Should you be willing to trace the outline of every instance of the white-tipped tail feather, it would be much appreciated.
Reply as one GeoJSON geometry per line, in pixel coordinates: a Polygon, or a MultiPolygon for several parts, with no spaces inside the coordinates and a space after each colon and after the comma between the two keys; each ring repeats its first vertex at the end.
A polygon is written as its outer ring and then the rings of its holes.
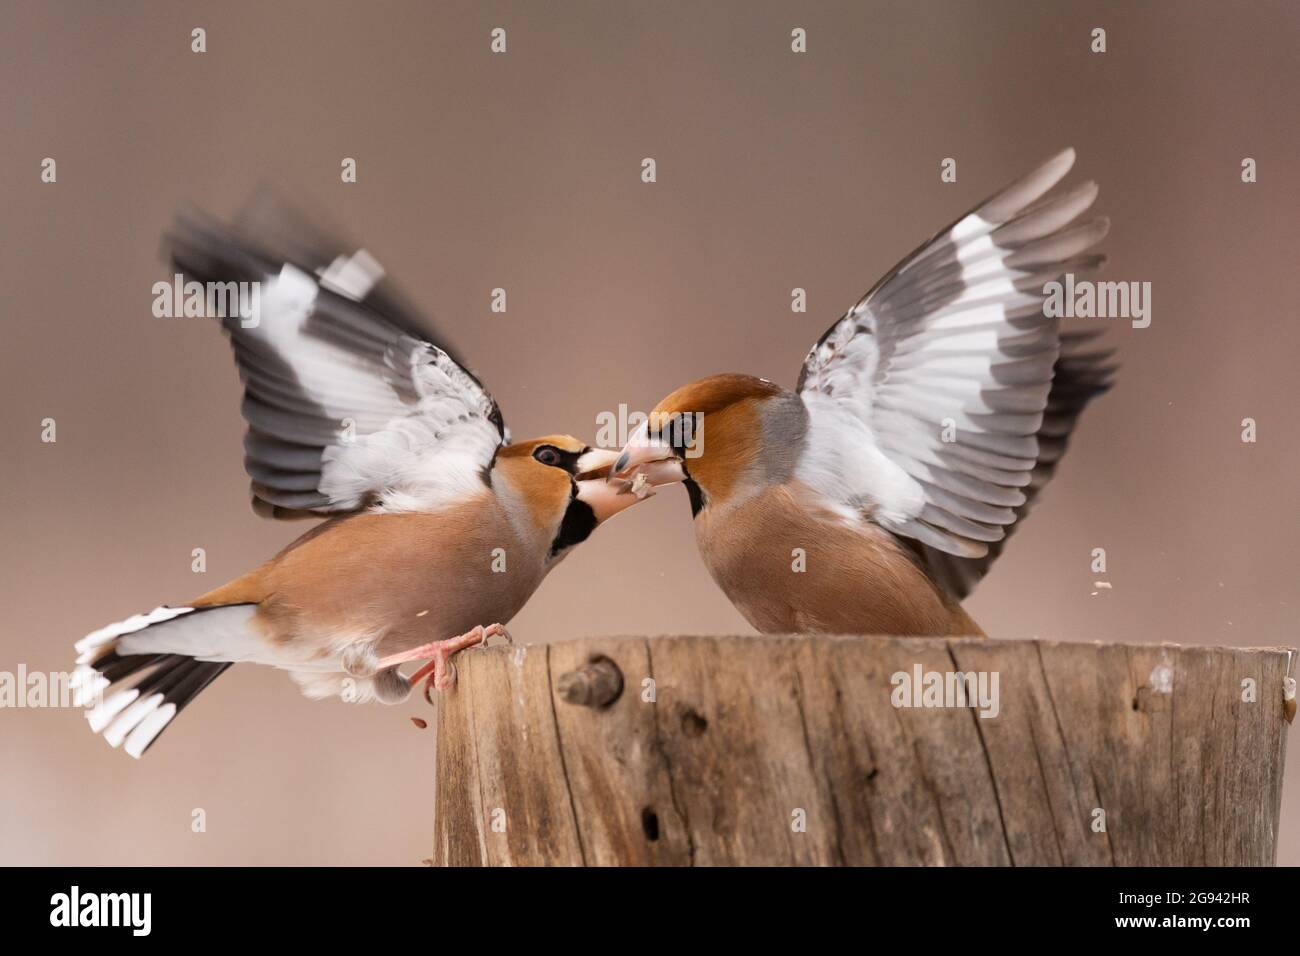
{"type": "Polygon", "coordinates": [[[192,613],[194,609],[186,607],[171,607],[161,606],[145,614],[137,614],[120,622],[113,623],[90,633],[77,642],[74,646],[79,655],[77,660],[79,664],[88,662],[96,656],[98,650],[123,635],[140,631],[152,625],[170,620],[185,614],[192,613]]]}
{"type": "Polygon", "coordinates": [[[186,705],[234,661],[254,659],[263,647],[249,626],[255,605],[229,605],[209,608],[161,607],[94,631],[75,644],[79,655],[72,683],[78,704],[83,705],[116,685],[86,715],[92,731],[101,734],[109,744],[139,758],[186,705]]]}

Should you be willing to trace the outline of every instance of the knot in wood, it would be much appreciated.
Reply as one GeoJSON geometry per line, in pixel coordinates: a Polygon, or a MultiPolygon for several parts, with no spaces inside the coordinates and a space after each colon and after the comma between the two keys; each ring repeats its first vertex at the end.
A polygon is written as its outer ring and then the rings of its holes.
{"type": "Polygon", "coordinates": [[[615,701],[623,690],[623,677],[617,665],[607,657],[599,657],[574,670],[561,675],[557,683],[557,692],[566,703],[595,708],[605,707],[615,701]]]}

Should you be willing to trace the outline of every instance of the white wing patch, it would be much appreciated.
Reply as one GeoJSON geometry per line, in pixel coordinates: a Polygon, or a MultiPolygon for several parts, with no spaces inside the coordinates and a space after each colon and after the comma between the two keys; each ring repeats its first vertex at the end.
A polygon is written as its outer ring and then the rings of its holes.
{"type": "Polygon", "coordinates": [[[269,232],[291,230],[285,248],[309,250],[314,263],[304,266],[264,251],[238,233],[204,219],[180,219],[171,249],[176,266],[200,281],[258,281],[262,287],[257,309],[224,320],[246,390],[241,410],[249,426],[245,441],[245,467],[251,477],[255,511],[275,517],[345,512],[368,506],[388,511],[434,510],[485,488],[482,474],[507,434],[494,401],[477,380],[442,349],[413,328],[411,317],[382,285],[385,270],[365,249],[349,254],[326,251],[338,244],[306,231],[295,219],[272,208],[273,221],[261,224],[269,232]]]}
{"type": "Polygon", "coordinates": [[[898,524],[919,511],[925,502],[921,486],[907,472],[882,451],[866,422],[852,409],[824,394],[808,391],[802,396],[809,413],[809,429],[806,452],[800,459],[796,474],[798,480],[821,491],[832,502],[838,505],[844,518],[858,518],[864,510],[874,510],[878,520],[898,524]],[[872,489],[868,499],[861,493],[864,488],[872,489]]]}
{"type": "Polygon", "coordinates": [[[362,249],[350,256],[341,255],[335,258],[328,267],[318,272],[322,286],[358,302],[363,301],[373,288],[385,275],[382,265],[369,254],[366,250],[362,249]]]}
{"type": "Polygon", "coordinates": [[[341,508],[358,508],[369,494],[379,492],[384,512],[432,510],[442,505],[465,498],[484,488],[480,474],[501,440],[480,409],[468,407],[446,366],[454,363],[441,354],[416,370],[415,377],[423,396],[408,415],[388,422],[382,429],[357,438],[352,443],[329,446],[323,454],[320,490],[341,508]],[[437,448],[437,455],[425,454],[430,448],[437,448]]]}

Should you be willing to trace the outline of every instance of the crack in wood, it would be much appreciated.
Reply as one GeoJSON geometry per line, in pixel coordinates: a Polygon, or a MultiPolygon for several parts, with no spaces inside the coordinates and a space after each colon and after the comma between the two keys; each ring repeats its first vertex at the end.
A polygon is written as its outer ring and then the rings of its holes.
{"type": "MultiPolygon", "coordinates": [[[[1016,862],[1010,843],[1010,831],[1007,825],[1000,793],[989,750],[980,723],[980,718],[975,708],[970,706],[969,710],[983,753],[993,794],[1004,845],[1010,865],[1015,866],[1016,862]]],[[[947,652],[955,671],[961,672],[951,642],[946,643],[947,652]]]]}
{"type": "MultiPolygon", "coordinates": [[[[809,733],[807,718],[804,708],[802,686],[802,679],[797,664],[795,670],[794,696],[799,717],[805,752],[808,762],[810,777],[818,777],[818,763],[809,733]]],[[[824,777],[827,795],[832,809],[832,815],[835,829],[834,852],[841,865],[845,865],[846,861],[843,846],[843,833],[833,784],[828,777],[824,777]]]]}
{"type": "Polygon", "coordinates": [[[654,669],[653,652],[647,640],[644,644],[647,661],[647,672],[655,688],[654,713],[653,721],[655,745],[663,761],[666,773],[670,799],[676,813],[683,823],[688,853],[688,866],[695,866],[696,854],[695,840],[688,813],[678,796],[676,774],[671,757],[663,743],[659,718],[659,709],[658,686],[654,669]]]}
{"type": "MultiPolygon", "coordinates": [[[[1065,734],[1042,652],[1042,643],[1035,641],[1034,646],[1044,690],[1061,747],[1065,765],[1070,781],[1073,810],[1076,816],[1082,812],[1083,801],[1081,801],[1078,780],[1075,771],[1075,762],[1070,753],[1068,740],[1065,734]]],[[[1053,813],[1054,826],[1056,818],[1053,813]]],[[[1061,859],[1065,859],[1064,852],[1061,859]]]]}
{"type": "Polygon", "coordinates": [[[1089,772],[1097,798],[1097,808],[1102,809],[1104,831],[1111,858],[1111,866],[1118,865],[1117,858],[1111,836],[1111,820],[1101,793],[1101,789],[1096,777],[1096,771],[1089,759],[1089,772]]]}
{"type": "Polygon", "coordinates": [[[1061,841],[1061,833],[1054,809],[1037,736],[1034,730],[1034,721],[1030,720],[1027,724],[1033,752],[1036,760],[1043,797],[1051,822],[1057,850],[1057,865],[1064,865],[1066,857],[1061,841]]]}
{"type": "Polygon", "coordinates": [[[562,777],[578,846],[579,856],[583,865],[587,865],[587,856],[583,841],[582,828],[579,822],[577,809],[565,756],[565,749],[555,705],[556,688],[553,680],[551,656],[551,646],[547,645],[545,649],[546,679],[552,723],[557,743],[562,777]]]}
{"type": "Polygon", "coordinates": [[[474,762],[474,775],[478,797],[478,804],[476,816],[480,824],[477,833],[481,857],[484,865],[490,865],[491,861],[490,853],[486,839],[487,828],[482,820],[482,816],[486,811],[486,801],[483,793],[482,766],[479,750],[480,737],[475,719],[476,709],[472,705],[467,708],[471,732],[472,750],[474,762]]]}

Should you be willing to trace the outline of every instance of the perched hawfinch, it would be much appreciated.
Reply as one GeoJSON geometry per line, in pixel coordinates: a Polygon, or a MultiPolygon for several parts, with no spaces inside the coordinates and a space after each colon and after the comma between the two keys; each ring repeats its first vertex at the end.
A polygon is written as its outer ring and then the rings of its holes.
{"type": "Polygon", "coordinates": [[[752,625],[761,631],[912,635],[980,635],[982,630],[958,604],[979,581],[1058,464],[1077,418],[1090,399],[1110,387],[1109,353],[1081,350],[1092,334],[1062,333],[1059,319],[1045,315],[1045,283],[1098,267],[1103,257],[1087,253],[1108,231],[1104,218],[1075,224],[1098,194],[1092,182],[1043,199],[1074,163],[1069,149],[976,208],[903,260],[822,337],[807,356],[795,392],[749,375],[725,374],[699,380],[668,394],[628,443],[612,471],[619,476],[653,468],[654,479],[667,481],[672,468],[684,473],[700,552],[715,581],[752,625]]]}
{"type": "Polygon", "coordinates": [[[182,605],[164,606],[97,631],[80,640],[75,685],[84,703],[102,698],[87,714],[92,729],[138,758],[183,707],[234,662],[252,662],[286,669],[309,698],[346,693],[350,700],[402,701],[421,677],[441,689],[455,680],[450,655],[500,634],[550,571],[601,522],[645,496],[606,478],[615,452],[594,450],[563,434],[511,444],[496,402],[448,348],[432,343],[425,324],[383,283],[380,266],[363,250],[350,255],[274,201],[263,198],[230,230],[197,215],[181,216],[169,244],[174,267],[194,282],[260,282],[260,296],[223,319],[244,385],[245,467],[251,478],[254,511],[273,518],[328,517],[257,569],[182,605]],[[397,668],[408,661],[428,661],[408,679],[397,668]]]}

